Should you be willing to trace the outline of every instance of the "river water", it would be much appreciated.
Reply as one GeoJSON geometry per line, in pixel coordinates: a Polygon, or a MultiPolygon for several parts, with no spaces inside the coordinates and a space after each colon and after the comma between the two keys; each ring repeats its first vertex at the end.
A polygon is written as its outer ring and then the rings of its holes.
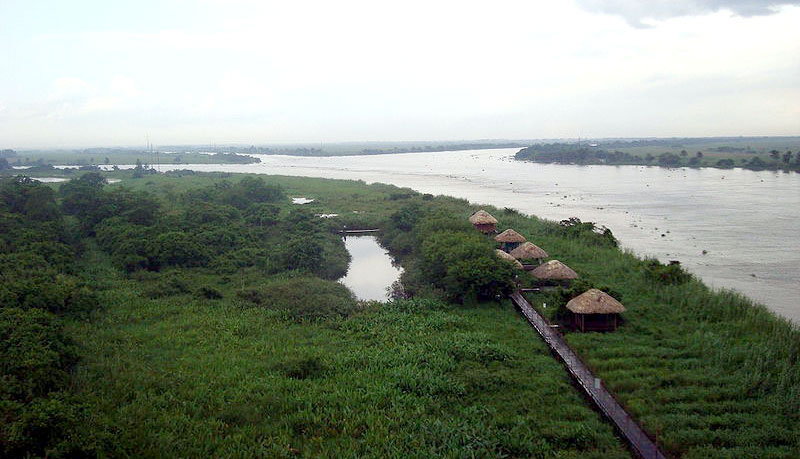
{"type": "Polygon", "coordinates": [[[638,166],[590,166],[542,164],[513,161],[517,149],[504,149],[341,157],[305,157],[258,155],[262,163],[242,165],[182,165],[177,168],[207,171],[226,171],[349,179],[388,183],[427,193],[456,196],[475,202],[515,208],[523,212],[554,220],[575,217],[609,227],[624,247],[640,255],[654,256],[663,261],[677,260],[711,286],[735,289],[765,304],[778,313],[800,324],[800,269],[800,252],[794,244],[800,235],[800,174],[736,169],[672,169],[638,166]]]}

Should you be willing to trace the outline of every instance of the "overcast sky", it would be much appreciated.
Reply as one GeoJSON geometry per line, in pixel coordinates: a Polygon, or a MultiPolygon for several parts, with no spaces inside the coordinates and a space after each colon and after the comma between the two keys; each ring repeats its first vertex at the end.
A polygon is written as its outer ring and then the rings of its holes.
{"type": "Polygon", "coordinates": [[[800,135],[800,1],[707,0],[443,1],[240,1],[138,0],[134,2],[0,0],[0,148],[142,145],[148,133],[155,144],[245,143],[516,138],[759,135],[800,135]]]}

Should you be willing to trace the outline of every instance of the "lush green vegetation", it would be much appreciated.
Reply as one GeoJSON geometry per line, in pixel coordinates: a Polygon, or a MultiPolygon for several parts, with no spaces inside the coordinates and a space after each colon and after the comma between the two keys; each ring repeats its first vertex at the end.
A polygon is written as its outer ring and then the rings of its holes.
{"type": "MultiPolygon", "coordinates": [[[[318,180],[179,173],[133,177],[132,172],[117,172],[121,184],[109,186],[93,171],[60,185],[6,178],[2,214],[5,230],[4,257],[35,257],[51,241],[63,239],[63,263],[53,267],[50,277],[29,281],[20,274],[3,300],[0,318],[3,390],[0,447],[3,456],[109,456],[365,456],[369,457],[492,456],[628,457],[612,430],[573,389],[565,373],[507,302],[458,307],[433,299],[400,300],[387,304],[358,303],[347,289],[331,280],[341,275],[348,261],[341,240],[330,231],[347,222],[352,227],[379,223],[414,201],[463,206],[463,201],[426,197],[384,185],[318,180]],[[35,302],[21,293],[46,292],[53,278],[64,279],[60,293],[35,302]],[[313,217],[321,208],[347,216],[337,222],[313,217]],[[288,197],[300,193],[318,200],[304,206],[290,205],[288,197]]],[[[464,232],[469,247],[483,257],[492,244],[464,232]]],[[[3,278],[42,262],[41,256],[25,264],[3,263],[3,278]]],[[[481,291],[462,279],[467,290],[481,291]]]]}
{"type": "Polygon", "coordinates": [[[564,143],[536,144],[519,151],[514,157],[519,160],[549,163],[576,164],[637,165],[652,165],[666,167],[712,167],[727,168],[738,167],[756,170],[769,170],[800,171],[800,139],[791,137],[784,138],[719,138],[697,139],[666,139],[599,141],[595,143],[564,143]]]}
{"type": "MultiPolygon", "coordinates": [[[[503,296],[517,283],[531,281],[494,256],[494,242],[466,224],[475,207],[463,200],[421,194],[391,186],[353,181],[180,172],[135,176],[134,170],[104,174],[122,181],[109,185],[91,171],[60,185],[5,178],[0,187],[0,276],[0,369],[3,385],[0,394],[0,455],[211,456],[410,456],[621,457],[629,455],[609,426],[572,387],[565,371],[503,296]],[[346,269],[349,257],[333,231],[342,227],[383,227],[382,241],[406,268],[393,303],[361,303],[335,281],[346,269]],[[314,197],[311,204],[291,205],[289,197],[314,197]],[[316,218],[321,213],[340,214],[332,219],[316,218]]],[[[487,208],[500,220],[499,229],[512,227],[581,274],[579,285],[529,296],[534,306],[555,322],[565,301],[588,286],[603,288],[627,306],[623,325],[616,333],[567,333],[567,338],[617,396],[672,455],[688,457],[796,457],[800,451],[800,332],[762,308],[736,295],[712,292],[677,266],[639,259],[619,250],[611,232],[577,219],[549,223],[512,210],[487,208]]]]}

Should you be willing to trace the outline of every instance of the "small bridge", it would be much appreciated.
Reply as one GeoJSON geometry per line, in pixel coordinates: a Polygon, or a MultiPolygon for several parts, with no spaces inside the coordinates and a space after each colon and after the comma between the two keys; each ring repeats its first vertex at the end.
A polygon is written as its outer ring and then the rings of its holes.
{"type": "Polygon", "coordinates": [[[517,291],[510,295],[512,301],[550,348],[563,362],[574,379],[583,391],[613,424],[635,453],[646,459],[665,459],[665,455],[661,452],[657,446],[604,386],[601,381],[594,376],[585,364],[569,346],[563,338],[532,306],[524,297],[521,292],[517,291]]]}
{"type": "Polygon", "coordinates": [[[381,231],[381,229],[354,229],[346,230],[348,229],[337,230],[338,235],[339,234],[346,235],[351,235],[366,234],[375,233],[381,231]]]}

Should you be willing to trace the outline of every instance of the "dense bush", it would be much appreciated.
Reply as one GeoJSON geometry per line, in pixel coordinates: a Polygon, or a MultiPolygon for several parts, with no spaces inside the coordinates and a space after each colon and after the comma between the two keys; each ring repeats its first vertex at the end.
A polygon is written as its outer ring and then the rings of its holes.
{"type": "Polygon", "coordinates": [[[64,334],[56,316],[44,311],[35,309],[27,310],[10,307],[0,308],[0,401],[0,456],[11,457],[33,454],[39,455],[65,441],[67,434],[79,424],[80,408],[59,392],[68,387],[70,367],[77,361],[75,346],[64,334]]]}
{"type": "Polygon", "coordinates": [[[358,310],[358,304],[352,293],[343,285],[339,283],[312,277],[296,277],[285,279],[277,279],[266,282],[259,286],[237,290],[238,297],[258,306],[285,312],[289,318],[300,321],[325,319],[339,317],[345,317],[352,314],[358,310]]]}
{"type": "Polygon", "coordinates": [[[461,303],[467,300],[491,300],[505,296],[514,289],[515,272],[512,266],[496,257],[494,241],[475,231],[467,219],[429,204],[424,206],[415,201],[404,206],[390,216],[382,240],[395,255],[403,259],[404,269],[401,279],[401,286],[396,286],[392,289],[398,297],[406,297],[420,294],[440,296],[447,300],[461,303]]]}
{"type": "Polygon", "coordinates": [[[663,264],[655,259],[649,259],[644,262],[644,271],[648,279],[661,284],[672,284],[670,285],[685,283],[691,279],[691,275],[682,269],[679,261],[671,261],[667,264],[663,264]]]}
{"type": "Polygon", "coordinates": [[[592,222],[582,222],[579,218],[573,217],[561,221],[559,225],[562,235],[569,238],[580,239],[590,244],[603,246],[618,247],[618,242],[609,228],[603,226],[598,227],[592,222]]]}

